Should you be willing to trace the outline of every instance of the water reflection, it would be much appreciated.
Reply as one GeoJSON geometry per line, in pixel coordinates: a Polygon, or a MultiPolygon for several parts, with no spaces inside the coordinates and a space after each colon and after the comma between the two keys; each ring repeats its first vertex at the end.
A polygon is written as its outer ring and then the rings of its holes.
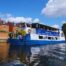
{"type": "Polygon", "coordinates": [[[40,46],[40,47],[32,47],[31,50],[32,51],[32,56],[31,57],[33,58],[31,59],[33,63],[32,64],[33,66],[66,66],[65,60],[66,61],[66,44],[55,44],[55,45],[51,44],[51,45],[44,45],[44,46],[40,46]],[[35,53],[34,51],[36,51],[35,53]],[[37,57],[39,57],[37,58],[37,57]],[[38,60],[36,61],[36,60],[38,60]],[[36,57],[35,57],[36,56],[36,57]],[[35,58],[35,59],[34,59],[35,58]],[[34,62],[35,61],[35,62],[34,62]],[[34,65],[33,64],[34,64],[34,65]]]}
{"type": "Polygon", "coordinates": [[[55,45],[51,44],[51,46],[49,43],[48,45],[36,46],[26,46],[28,45],[20,46],[13,46],[15,45],[10,46],[8,55],[7,59],[9,59],[5,62],[0,63],[0,66],[11,66],[9,65],[13,66],[18,65],[20,64],[21,66],[25,65],[26,66],[66,66],[66,62],[65,64],[66,60],[66,44],[53,44],[55,45]]]}

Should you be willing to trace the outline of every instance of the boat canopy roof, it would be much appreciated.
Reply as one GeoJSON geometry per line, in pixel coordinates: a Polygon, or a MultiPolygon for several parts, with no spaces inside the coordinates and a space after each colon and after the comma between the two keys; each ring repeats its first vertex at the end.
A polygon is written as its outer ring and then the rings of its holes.
{"type": "Polygon", "coordinates": [[[58,30],[60,29],[49,26],[43,24],[37,23],[32,23],[32,27],[35,28],[40,28],[52,30],[58,30]]]}
{"type": "Polygon", "coordinates": [[[43,24],[37,23],[19,23],[18,26],[25,27],[25,26],[35,28],[39,28],[51,30],[58,30],[60,29],[49,26],[43,24]]]}

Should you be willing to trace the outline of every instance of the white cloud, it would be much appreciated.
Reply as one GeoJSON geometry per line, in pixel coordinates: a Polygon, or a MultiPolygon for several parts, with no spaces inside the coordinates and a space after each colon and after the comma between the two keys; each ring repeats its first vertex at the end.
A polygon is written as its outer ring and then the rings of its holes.
{"type": "Polygon", "coordinates": [[[32,18],[31,17],[27,17],[26,19],[25,17],[26,22],[32,22],[32,18]]]}
{"type": "Polygon", "coordinates": [[[66,21],[62,21],[62,24],[66,23],[66,21]]]}
{"type": "Polygon", "coordinates": [[[59,28],[59,25],[55,25],[57,24],[53,25],[52,27],[57,28],[59,28]]]}
{"type": "Polygon", "coordinates": [[[12,15],[8,13],[4,13],[6,14],[0,12],[0,18],[11,17],[12,15]]]}
{"type": "Polygon", "coordinates": [[[20,22],[33,23],[38,23],[40,20],[37,18],[33,19],[30,17],[7,17],[6,20],[6,22],[11,21],[9,22],[14,22],[18,23],[20,22]]]}
{"type": "Polygon", "coordinates": [[[37,18],[33,19],[30,17],[22,17],[24,16],[19,17],[15,17],[10,14],[5,15],[7,16],[5,20],[6,20],[6,22],[10,21],[11,22],[19,23],[20,22],[32,23],[33,21],[33,23],[41,21],[37,18]]]}
{"type": "Polygon", "coordinates": [[[31,22],[35,23],[41,21],[37,18],[33,19],[34,18],[28,17],[18,16],[14,17],[13,15],[9,13],[5,13],[5,14],[0,13],[0,18],[6,22],[9,22],[7,21],[12,22],[18,23],[21,22],[33,23],[31,22]]]}
{"type": "Polygon", "coordinates": [[[46,3],[46,7],[42,9],[42,14],[47,15],[45,16],[55,17],[62,16],[66,16],[66,0],[49,0],[47,4],[46,3]]]}
{"type": "Polygon", "coordinates": [[[39,23],[41,21],[37,18],[36,18],[32,21],[35,23],[39,23]]]}
{"type": "Polygon", "coordinates": [[[16,22],[14,23],[25,22],[32,22],[32,18],[28,17],[27,18],[23,17],[10,17],[5,19],[7,20],[5,21],[16,22]]]}

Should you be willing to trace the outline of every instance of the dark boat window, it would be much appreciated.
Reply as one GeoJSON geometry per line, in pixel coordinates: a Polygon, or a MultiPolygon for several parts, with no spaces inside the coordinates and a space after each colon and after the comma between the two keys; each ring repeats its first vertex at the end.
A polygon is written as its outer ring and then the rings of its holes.
{"type": "Polygon", "coordinates": [[[27,24],[26,23],[27,27],[31,27],[31,24],[27,24]]]}
{"type": "Polygon", "coordinates": [[[32,23],[32,28],[39,28],[39,24],[38,23],[34,23],[33,25],[32,23]]]}
{"type": "Polygon", "coordinates": [[[25,23],[21,24],[23,26],[21,27],[25,27],[25,23]]]}
{"type": "Polygon", "coordinates": [[[58,39],[56,36],[56,41],[58,39]]]}
{"type": "Polygon", "coordinates": [[[51,39],[51,37],[48,37],[48,39],[51,39]]]}
{"type": "Polygon", "coordinates": [[[43,36],[39,36],[39,39],[43,39],[43,36]]]}

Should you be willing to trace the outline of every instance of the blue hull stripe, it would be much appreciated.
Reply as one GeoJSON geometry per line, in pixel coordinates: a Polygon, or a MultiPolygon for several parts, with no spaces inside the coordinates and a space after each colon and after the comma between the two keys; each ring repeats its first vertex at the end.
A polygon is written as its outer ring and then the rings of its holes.
{"type": "Polygon", "coordinates": [[[49,40],[51,41],[43,40],[28,40],[30,41],[26,41],[24,42],[28,45],[43,45],[50,44],[54,44],[65,43],[66,41],[62,40],[63,41],[55,41],[49,40]]]}
{"type": "Polygon", "coordinates": [[[7,41],[11,44],[16,45],[43,45],[50,44],[54,44],[65,43],[66,41],[62,40],[63,41],[55,41],[49,40],[51,41],[47,40],[27,40],[23,41],[25,40],[14,39],[10,39],[7,41]]]}

